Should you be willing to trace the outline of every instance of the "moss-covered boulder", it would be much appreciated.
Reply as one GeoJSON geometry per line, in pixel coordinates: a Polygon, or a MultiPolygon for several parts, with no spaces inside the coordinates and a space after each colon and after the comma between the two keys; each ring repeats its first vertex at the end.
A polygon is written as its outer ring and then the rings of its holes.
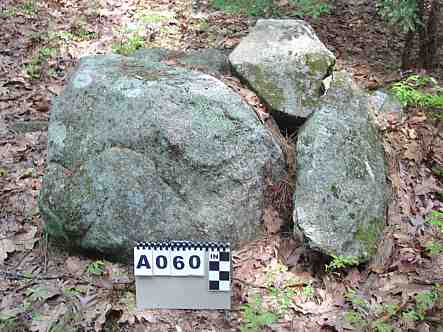
{"type": "Polygon", "coordinates": [[[265,167],[270,165],[275,179],[285,175],[285,164],[281,149],[266,128],[258,121],[254,112],[242,99],[220,81],[204,73],[167,65],[151,57],[125,57],[116,55],[83,58],[64,91],[54,102],[50,118],[48,138],[48,163],[39,200],[40,211],[49,232],[72,247],[106,255],[119,260],[127,258],[135,241],[164,239],[229,240],[235,245],[241,240],[253,239],[259,236],[265,189],[265,167]]]}
{"type": "Polygon", "coordinates": [[[240,43],[228,57],[233,70],[243,80],[267,103],[277,120],[282,117],[293,116],[301,118],[305,118],[315,110],[318,105],[318,98],[321,94],[322,80],[329,75],[335,62],[335,57],[318,38],[312,28],[305,21],[288,19],[283,20],[271,19],[261,19],[246,37],[242,39],[240,43]]]}
{"type": "Polygon", "coordinates": [[[375,253],[379,236],[383,230],[386,202],[386,179],[384,151],[377,132],[372,124],[368,109],[368,96],[354,84],[350,75],[343,72],[335,73],[330,89],[319,101],[321,105],[299,130],[296,148],[296,189],[294,195],[294,217],[296,233],[303,235],[309,247],[319,250],[327,254],[357,257],[361,261],[366,261],[375,253]]]}

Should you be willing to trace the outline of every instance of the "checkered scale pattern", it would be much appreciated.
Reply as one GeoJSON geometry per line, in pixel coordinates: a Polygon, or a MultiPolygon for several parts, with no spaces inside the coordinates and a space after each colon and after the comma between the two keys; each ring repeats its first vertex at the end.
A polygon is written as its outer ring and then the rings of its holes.
{"type": "Polygon", "coordinates": [[[208,269],[209,291],[230,291],[231,268],[230,263],[230,253],[229,249],[223,249],[219,250],[210,250],[208,253],[208,269]]]}

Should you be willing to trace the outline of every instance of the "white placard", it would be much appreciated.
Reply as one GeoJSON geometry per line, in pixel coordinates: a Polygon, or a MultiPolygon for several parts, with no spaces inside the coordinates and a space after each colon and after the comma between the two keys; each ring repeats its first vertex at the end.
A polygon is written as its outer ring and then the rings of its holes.
{"type": "Polygon", "coordinates": [[[190,275],[189,258],[189,250],[186,248],[174,248],[171,252],[171,275],[176,276],[186,276],[190,275]]]}
{"type": "Polygon", "coordinates": [[[152,276],[153,272],[153,259],[152,250],[147,248],[144,249],[135,247],[134,250],[134,275],[137,276],[152,276]]]}
{"type": "Polygon", "coordinates": [[[154,248],[153,251],[153,275],[161,276],[161,275],[165,276],[166,275],[171,275],[171,250],[167,248],[159,249],[161,248],[154,248]]]}
{"type": "Polygon", "coordinates": [[[201,249],[183,248],[176,248],[171,251],[171,275],[176,276],[204,276],[204,267],[205,251],[201,249]]]}
{"type": "Polygon", "coordinates": [[[189,253],[189,257],[188,262],[190,269],[190,275],[197,276],[204,276],[204,269],[205,263],[206,253],[204,249],[190,249],[188,253],[189,253]]]}

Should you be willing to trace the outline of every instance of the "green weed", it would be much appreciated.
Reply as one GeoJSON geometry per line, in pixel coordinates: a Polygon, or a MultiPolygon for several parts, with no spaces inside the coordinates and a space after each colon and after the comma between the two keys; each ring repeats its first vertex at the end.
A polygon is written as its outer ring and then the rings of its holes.
{"type": "Polygon", "coordinates": [[[421,292],[416,295],[414,299],[415,303],[414,307],[413,307],[406,311],[402,312],[401,318],[412,321],[418,321],[425,320],[427,312],[432,309],[438,300],[441,289],[436,285],[433,290],[421,292]]]}
{"type": "Polygon", "coordinates": [[[359,265],[359,261],[357,257],[351,256],[346,256],[338,255],[340,256],[332,255],[333,260],[328,264],[327,264],[325,268],[327,273],[328,272],[335,271],[341,269],[353,266],[355,266],[359,265]]]}
{"type": "Polygon", "coordinates": [[[275,15],[279,15],[278,10],[273,0],[211,0],[210,5],[216,9],[222,10],[226,12],[233,13],[238,13],[245,14],[249,16],[265,16],[268,14],[275,15]]]}
{"type": "MultiPolygon", "coordinates": [[[[278,2],[273,0],[210,0],[211,6],[217,9],[232,13],[238,13],[245,14],[249,16],[279,16],[283,15],[282,10],[279,6],[278,2]]],[[[322,15],[330,12],[330,7],[325,0],[290,0],[289,3],[295,10],[289,14],[292,16],[305,17],[311,17],[315,19],[319,18],[322,15]]]]}
{"type": "Polygon", "coordinates": [[[302,18],[307,16],[316,19],[325,14],[329,14],[331,9],[328,3],[324,1],[320,0],[292,0],[291,2],[295,5],[297,9],[292,14],[295,16],[302,18]]]}
{"type": "Polygon", "coordinates": [[[71,28],[71,32],[75,40],[80,41],[93,39],[97,37],[97,33],[89,30],[87,20],[85,16],[81,16],[77,18],[76,18],[72,24],[71,28]]]}
{"type": "Polygon", "coordinates": [[[20,9],[27,15],[31,16],[35,13],[36,9],[35,6],[34,1],[31,0],[24,3],[20,6],[20,9]]]}
{"type": "Polygon", "coordinates": [[[128,37],[126,41],[117,42],[112,45],[112,49],[114,53],[125,55],[129,55],[133,53],[138,49],[143,47],[145,44],[144,38],[140,36],[136,35],[135,35],[128,37]]]}
{"type": "Polygon", "coordinates": [[[436,165],[435,164],[432,168],[432,172],[438,177],[443,180],[443,170],[440,166],[436,165]]]}
{"type": "Polygon", "coordinates": [[[38,54],[33,57],[29,62],[24,65],[24,70],[28,77],[32,79],[39,79],[41,76],[42,72],[42,68],[43,62],[48,60],[56,55],[57,49],[49,47],[44,47],[39,50],[38,54]]]}
{"type": "Polygon", "coordinates": [[[437,85],[437,81],[433,77],[428,76],[411,75],[407,79],[393,84],[391,88],[392,91],[404,107],[408,107],[408,106],[424,108],[426,109],[439,108],[443,107],[443,88],[437,85]],[[423,87],[431,86],[433,92],[423,92],[423,87]]]}
{"type": "Polygon", "coordinates": [[[19,331],[19,329],[17,321],[17,316],[13,314],[5,313],[0,312],[0,330],[5,332],[12,331],[19,331]]]}
{"type": "Polygon", "coordinates": [[[304,286],[300,292],[299,291],[299,295],[308,300],[313,298],[314,296],[314,286],[313,288],[312,284],[307,284],[309,285],[304,286]]]}
{"type": "Polygon", "coordinates": [[[351,289],[344,295],[345,299],[352,303],[353,306],[357,308],[361,308],[365,310],[366,312],[369,308],[369,306],[368,304],[361,296],[357,295],[357,293],[355,290],[351,289]]]}
{"type": "Polygon", "coordinates": [[[53,57],[56,55],[57,49],[49,47],[44,47],[39,50],[39,55],[41,59],[48,59],[53,57]]]}
{"type": "Polygon", "coordinates": [[[69,288],[64,288],[64,293],[67,295],[78,295],[82,294],[82,292],[79,288],[75,287],[67,287],[69,288]]]}
{"type": "Polygon", "coordinates": [[[42,64],[41,60],[38,56],[34,56],[28,63],[24,65],[24,69],[27,75],[32,79],[39,79],[41,76],[41,69],[42,64]]]}
{"type": "Polygon", "coordinates": [[[242,306],[244,316],[243,319],[243,323],[239,330],[242,332],[260,332],[265,327],[277,321],[278,317],[274,312],[268,311],[263,308],[262,298],[258,294],[251,303],[246,304],[242,306]]]}
{"type": "Polygon", "coordinates": [[[431,223],[429,224],[435,225],[439,228],[442,233],[443,233],[443,212],[437,211],[438,210],[433,210],[426,218],[426,222],[431,223]]]}
{"type": "Polygon", "coordinates": [[[442,252],[443,252],[443,246],[441,243],[434,241],[430,241],[425,244],[425,250],[432,256],[439,254],[442,252]]]}
{"type": "Polygon", "coordinates": [[[28,296],[31,302],[42,301],[48,298],[49,290],[44,287],[37,287],[35,288],[31,288],[27,290],[26,291],[26,296],[28,296]]]}
{"type": "Polygon", "coordinates": [[[105,269],[105,262],[101,260],[98,260],[91,263],[87,266],[86,271],[89,274],[91,274],[99,276],[102,275],[105,269]]]}
{"type": "Polygon", "coordinates": [[[392,326],[387,323],[382,321],[383,320],[377,320],[371,324],[372,328],[375,332],[393,332],[394,330],[392,326]]]}
{"type": "Polygon", "coordinates": [[[10,7],[8,8],[2,8],[2,10],[0,12],[0,17],[15,17],[17,14],[17,9],[14,7],[10,7]]]}
{"type": "Polygon", "coordinates": [[[345,312],[344,317],[345,320],[352,325],[352,326],[361,328],[367,325],[367,324],[363,317],[359,312],[352,310],[350,311],[345,312]]]}
{"type": "Polygon", "coordinates": [[[430,291],[427,291],[419,293],[415,296],[416,306],[416,311],[417,315],[420,320],[424,320],[427,312],[428,311],[433,308],[433,307],[435,303],[438,298],[438,293],[434,290],[430,291]]]}

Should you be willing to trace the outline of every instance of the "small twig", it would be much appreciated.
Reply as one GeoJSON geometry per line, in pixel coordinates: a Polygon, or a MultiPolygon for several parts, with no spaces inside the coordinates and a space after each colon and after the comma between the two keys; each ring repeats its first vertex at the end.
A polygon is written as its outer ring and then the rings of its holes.
{"type": "Polygon", "coordinates": [[[6,280],[47,280],[62,279],[66,279],[71,277],[63,274],[52,276],[32,276],[26,275],[20,272],[16,272],[0,271],[0,278],[2,278],[6,280]]]}
{"type": "Polygon", "coordinates": [[[264,286],[262,286],[251,283],[237,278],[233,278],[233,281],[237,281],[245,285],[250,287],[264,289],[268,289],[264,286]]]}

